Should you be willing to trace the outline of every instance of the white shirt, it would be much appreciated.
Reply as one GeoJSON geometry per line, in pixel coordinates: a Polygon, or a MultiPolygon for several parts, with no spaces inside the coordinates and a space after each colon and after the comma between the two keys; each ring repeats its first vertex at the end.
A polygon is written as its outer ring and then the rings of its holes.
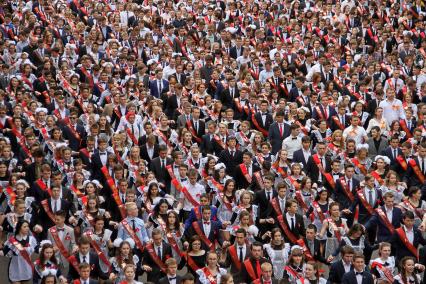
{"type": "Polygon", "coordinates": [[[148,155],[152,160],[154,153],[154,147],[149,147],[147,144],[147,151],[148,155]]]}
{"type": "Polygon", "coordinates": [[[295,137],[291,135],[290,136],[284,139],[282,145],[282,149],[286,150],[288,154],[288,158],[291,159],[293,159],[293,153],[298,150],[302,148],[301,138],[298,136],[295,137]]]}
{"type": "Polygon", "coordinates": [[[392,121],[396,120],[405,119],[405,114],[403,110],[402,102],[397,99],[392,100],[394,101],[385,100],[381,101],[379,105],[383,110],[383,117],[390,126],[392,122],[392,121]]]}
{"type": "MultiPolygon", "coordinates": [[[[205,189],[204,186],[203,186],[198,183],[197,183],[194,185],[192,185],[189,181],[182,183],[182,186],[186,187],[187,190],[190,195],[198,202],[200,201],[200,195],[204,193],[205,193],[205,189]]],[[[183,208],[184,211],[191,211],[191,210],[193,207],[192,203],[191,203],[186,199],[184,194],[181,192],[179,197],[184,199],[183,208]]]]}
{"type": "Polygon", "coordinates": [[[362,284],[363,275],[359,274],[357,276],[356,272],[357,274],[357,271],[354,271],[356,275],[356,279],[358,284],[362,284]]]}
{"type": "Polygon", "coordinates": [[[174,275],[167,275],[167,277],[169,281],[170,284],[176,284],[176,277],[178,276],[174,275]],[[173,278],[175,279],[170,279],[173,278]]]}
{"type": "Polygon", "coordinates": [[[343,261],[342,261],[344,268],[345,272],[349,272],[351,270],[352,264],[347,264],[343,261]]]}
{"type": "Polygon", "coordinates": [[[106,151],[102,153],[106,153],[104,154],[100,154],[103,152],[99,152],[100,158],[101,161],[103,166],[105,166],[107,162],[107,157],[108,155],[106,151]]]}
{"type": "Polygon", "coordinates": [[[343,136],[345,140],[348,138],[354,139],[357,144],[362,144],[364,141],[364,137],[367,137],[367,133],[363,127],[358,126],[357,125],[355,129],[351,124],[350,126],[346,128],[343,132],[343,136]]]}
{"type": "Polygon", "coordinates": [[[211,227],[211,223],[210,219],[209,221],[206,221],[202,220],[203,230],[206,237],[208,237],[210,235],[211,227]],[[208,222],[208,224],[205,223],[208,222]]]}
{"type": "Polygon", "coordinates": [[[259,73],[259,80],[262,84],[266,82],[268,79],[272,77],[274,73],[273,73],[272,69],[271,71],[263,70],[259,73]]]}
{"type": "Polygon", "coordinates": [[[408,241],[412,244],[413,244],[414,238],[414,232],[412,227],[411,230],[408,230],[406,226],[404,224],[404,230],[406,234],[408,241]]]}
{"type": "Polygon", "coordinates": [[[237,255],[238,259],[240,259],[240,248],[242,248],[242,255],[244,261],[246,254],[246,247],[245,243],[243,246],[241,246],[237,244],[236,243],[236,247],[237,255]]]}
{"type": "Polygon", "coordinates": [[[296,220],[295,215],[292,216],[288,213],[286,213],[286,217],[289,228],[291,230],[293,229],[292,224],[292,218],[293,220],[294,227],[296,224],[296,220]]]}
{"type": "Polygon", "coordinates": [[[61,205],[60,198],[56,200],[52,199],[51,200],[51,208],[53,213],[57,212],[57,211],[61,210],[61,205]]]}
{"type": "Polygon", "coordinates": [[[386,212],[385,212],[387,217],[390,223],[391,222],[392,224],[393,212],[393,208],[390,208],[390,209],[385,206],[385,208],[386,212]]]}
{"type": "Polygon", "coordinates": [[[90,260],[89,262],[90,259],[89,254],[88,252],[86,255],[81,254],[81,252],[79,252],[79,257],[80,263],[86,262],[86,263],[90,264],[90,260]],[[85,256],[85,260],[84,258],[85,256]]]}

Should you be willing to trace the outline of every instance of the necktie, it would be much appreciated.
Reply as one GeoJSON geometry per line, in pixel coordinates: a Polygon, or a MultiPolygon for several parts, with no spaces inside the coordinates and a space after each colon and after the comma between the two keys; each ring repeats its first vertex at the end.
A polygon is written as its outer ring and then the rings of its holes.
{"type": "Polygon", "coordinates": [[[57,202],[55,199],[54,204],[53,214],[54,213],[56,213],[57,209],[57,202]]]}
{"type": "Polygon", "coordinates": [[[371,206],[374,206],[373,199],[373,190],[369,190],[369,202],[371,206]]]}
{"type": "Polygon", "coordinates": [[[342,114],[341,119],[342,126],[345,126],[344,115],[343,116],[342,114]]]}
{"type": "Polygon", "coordinates": [[[161,168],[164,169],[165,165],[164,166],[164,161],[165,160],[161,159],[161,168]]]}
{"type": "Polygon", "coordinates": [[[261,273],[260,261],[258,260],[256,260],[256,268],[257,276],[260,277],[261,273]]]}
{"type": "Polygon", "coordinates": [[[240,262],[243,262],[244,261],[243,256],[243,247],[239,247],[239,256],[240,262]]]}
{"type": "Polygon", "coordinates": [[[194,121],[195,126],[195,130],[198,134],[198,121],[194,121]]]}
{"type": "Polygon", "coordinates": [[[349,189],[351,192],[351,183],[349,179],[347,182],[348,191],[349,189]]]}
{"type": "Polygon", "coordinates": [[[132,129],[132,134],[134,134],[134,127],[133,123],[131,127],[132,129]]]}
{"type": "Polygon", "coordinates": [[[270,193],[271,192],[267,192],[267,198],[269,202],[270,200],[270,196],[271,198],[270,193]]]}
{"type": "Polygon", "coordinates": [[[161,258],[162,260],[161,253],[161,247],[158,247],[157,250],[157,254],[160,260],[161,258]]]}
{"type": "Polygon", "coordinates": [[[234,98],[234,92],[232,87],[230,90],[231,99],[232,98],[234,98]]]}
{"type": "Polygon", "coordinates": [[[126,196],[122,195],[122,203],[125,204],[126,202],[125,201],[125,197],[126,196]]]}
{"type": "Polygon", "coordinates": [[[87,263],[86,258],[86,256],[83,256],[83,263],[87,263]]]}
{"type": "Polygon", "coordinates": [[[407,121],[407,126],[408,130],[411,130],[411,121],[409,121],[411,120],[407,121]]]}
{"type": "Polygon", "coordinates": [[[294,230],[295,225],[294,221],[294,217],[291,217],[291,230],[294,230]]]}
{"type": "Polygon", "coordinates": [[[284,214],[285,208],[285,201],[286,200],[282,199],[281,198],[280,203],[282,214],[284,214]]]}
{"type": "Polygon", "coordinates": [[[314,241],[311,241],[310,239],[309,244],[309,249],[312,254],[314,251],[314,241]]]}
{"type": "Polygon", "coordinates": [[[234,151],[231,151],[231,156],[233,159],[234,155],[234,151]]]}
{"type": "Polygon", "coordinates": [[[278,78],[275,78],[275,85],[278,85],[278,78]]]}
{"type": "Polygon", "coordinates": [[[397,157],[397,151],[398,150],[394,149],[394,159],[398,158],[397,157]]]}
{"type": "Polygon", "coordinates": [[[136,228],[135,221],[133,218],[132,223],[132,228],[135,232],[136,228]]]}
{"type": "Polygon", "coordinates": [[[279,124],[280,135],[282,138],[283,134],[283,129],[282,124],[279,124]]]}

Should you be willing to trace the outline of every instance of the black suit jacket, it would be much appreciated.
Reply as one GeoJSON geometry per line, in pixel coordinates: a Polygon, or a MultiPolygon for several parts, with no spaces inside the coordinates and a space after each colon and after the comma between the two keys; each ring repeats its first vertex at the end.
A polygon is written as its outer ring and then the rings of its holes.
{"type": "Polygon", "coordinates": [[[293,157],[292,162],[297,163],[302,163],[304,169],[307,169],[308,163],[311,167],[312,162],[313,164],[312,157],[313,156],[309,156],[308,160],[305,160],[305,158],[303,153],[303,149],[298,149],[300,150],[296,150],[293,154],[293,157]]]}
{"type": "MultiPolygon", "coordinates": [[[[42,206],[40,205],[41,206],[38,217],[40,225],[46,230],[51,227],[55,225],[53,221],[51,220],[46,212],[42,206]]],[[[74,211],[74,205],[63,198],[61,200],[61,207],[60,209],[65,212],[66,212],[66,217],[65,222],[68,223],[68,220],[73,213],[74,211]]],[[[51,202],[51,198],[47,198],[48,207],[51,213],[52,212],[51,202]]]]}
{"type": "MultiPolygon", "coordinates": [[[[266,191],[267,190],[263,189],[261,190],[256,192],[255,194],[254,203],[259,206],[258,207],[259,212],[258,213],[258,218],[256,219],[263,219],[271,217],[271,215],[273,211],[273,209],[271,205],[270,200],[268,200],[266,191]]],[[[271,199],[277,197],[278,195],[276,191],[277,190],[272,190],[272,194],[271,199]]]]}
{"type": "Polygon", "coordinates": [[[64,137],[69,143],[69,147],[74,151],[79,151],[84,142],[86,137],[86,133],[84,128],[82,125],[78,124],[76,126],[76,131],[80,137],[79,136],[80,139],[74,136],[73,131],[71,130],[69,125],[65,125],[62,129],[63,131],[64,137]]]}
{"type": "Polygon", "coordinates": [[[344,122],[343,126],[344,128],[343,130],[338,125],[333,118],[334,117],[336,117],[340,122],[340,124],[342,124],[338,115],[334,115],[332,118],[330,122],[330,129],[334,132],[336,130],[341,130],[343,131],[345,128],[349,126],[350,125],[350,121],[351,117],[350,116],[345,114],[344,117],[344,122]]]}
{"type": "MultiPolygon", "coordinates": [[[[164,167],[164,170],[161,166],[161,162],[160,157],[157,157],[152,160],[150,165],[150,169],[155,175],[158,181],[165,184],[166,188],[166,193],[169,193],[170,191],[171,178],[168,172],[164,167]]],[[[165,166],[169,165],[173,163],[173,160],[170,158],[166,158],[166,164],[165,166]]]]}
{"type": "MultiPolygon", "coordinates": [[[[254,188],[256,188],[256,179],[252,174],[252,178],[251,183],[248,182],[246,178],[243,174],[241,170],[240,165],[237,165],[235,170],[235,174],[234,178],[236,182],[237,187],[240,189],[248,189],[249,187],[253,189],[254,188]]],[[[260,168],[254,164],[252,162],[252,173],[255,173],[256,171],[260,171],[260,168]]]]}
{"type": "MultiPolygon", "coordinates": [[[[206,236],[210,241],[213,245],[214,245],[216,241],[221,245],[223,242],[222,235],[220,231],[222,227],[221,223],[218,221],[210,220],[210,232],[208,236],[206,236]]],[[[202,220],[197,220],[199,221],[194,221],[192,225],[185,230],[184,237],[185,240],[189,240],[192,236],[197,235],[198,235],[194,227],[194,223],[198,223],[198,225],[202,232],[205,234],[202,220]]],[[[211,249],[202,241],[201,240],[202,246],[202,248],[207,251],[211,249]]]]}
{"type": "MultiPolygon", "coordinates": [[[[151,282],[156,282],[157,280],[166,276],[161,270],[159,266],[155,263],[147,249],[145,249],[143,253],[143,263],[151,267],[153,271],[147,272],[147,280],[151,282]]],[[[161,260],[163,263],[169,258],[173,256],[172,253],[172,249],[170,245],[163,241],[162,244],[161,260]]],[[[157,251],[154,252],[157,253],[157,251]]]]}
{"type": "MultiPolygon", "coordinates": [[[[349,209],[352,203],[348,198],[345,193],[343,186],[347,187],[347,185],[346,184],[342,185],[341,181],[339,178],[336,182],[336,184],[334,196],[334,200],[338,202],[341,206],[341,209],[349,209]]],[[[354,190],[358,190],[360,183],[357,179],[353,178],[352,179],[352,192],[355,196],[354,190]]]]}
{"type": "MultiPolygon", "coordinates": [[[[386,156],[390,159],[391,165],[395,163],[399,163],[394,159],[393,154],[393,150],[390,146],[384,150],[384,151],[380,154],[386,156]]],[[[399,148],[397,148],[397,153],[398,155],[402,155],[402,150],[399,148]]]]}
{"type": "MultiPolygon", "coordinates": [[[[378,243],[383,242],[389,242],[392,236],[392,232],[388,230],[383,220],[378,216],[377,211],[369,220],[365,225],[365,227],[367,231],[371,228],[376,228],[377,225],[377,241],[378,243]]],[[[392,214],[392,221],[391,223],[395,229],[400,227],[401,225],[402,217],[402,213],[401,209],[397,207],[393,207],[392,214]]],[[[385,214],[386,214],[386,210],[384,206],[379,207],[382,209],[385,214]]]]}
{"type": "Polygon", "coordinates": [[[225,149],[227,150],[222,150],[219,155],[219,158],[218,163],[224,163],[226,167],[226,173],[231,176],[235,175],[235,167],[243,162],[243,152],[239,150],[236,150],[233,157],[232,157],[229,149],[225,149]]]}
{"type": "Polygon", "coordinates": [[[220,99],[224,106],[225,106],[228,108],[232,108],[234,104],[234,98],[238,98],[240,96],[238,88],[235,85],[234,90],[234,94],[232,98],[231,96],[230,89],[229,87],[225,89],[221,92],[220,99]]]}
{"type": "MultiPolygon", "coordinates": [[[[294,235],[297,239],[301,238],[304,236],[305,232],[305,228],[303,218],[302,216],[296,213],[295,216],[295,225],[293,229],[290,229],[292,227],[291,226],[287,221],[286,215],[283,215],[283,221],[294,235]]],[[[284,235],[285,240],[293,245],[294,245],[286,235],[284,235]]]]}
{"type": "MultiPolygon", "coordinates": [[[[358,284],[355,271],[353,269],[352,271],[345,273],[342,278],[342,284],[358,284]]],[[[374,284],[374,280],[372,275],[370,272],[366,271],[364,271],[362,275],[362,284],[374,284]]]]}
{"type": "MultiPolygon", "coordinates": [[[[308,161],[306,167],[307,174],[311,177],[312,180],[318,181],[319,177],[320,173],[321,174],[317,165],[314,161],[312,157],[311,155],[311,157],[308,161]]],[[[325,156],[325,165],[326,163],[325,170],[326,172],[330,172],[331,170],[331,160],[329,156],[325,156]]],[[[323,175],[322,180],[323,184],[326,184],[326,180],[324,176],[323,175]]],[[[303,151],[301,154],[302,154],[303,157],[303,151]]]]}
{"type": "MultiPolygon", "coordinates": [[[[99,181],[104,181],[105,178],[104,177],[101,171],[101,169],[103,166],[100,156],[100,154],[99,150],[95,150],[95,151],[92,156],[93,173],[93,177],[92,178],[96,179],[99,181]]],[[[107,159],[110,154],[111,153],[107,152],[107,159]]]]}
{"type": "MultiPolygon", "coordinates": [[[[99,278],[104,280],[108,279],[108,275],[105,274],[100,267],[99,262],[99,258],[97,254],[90,251],[89,256],[89,263],[91,267],[90,278],[96,279],[100,279],[99,278]]],[[[78,279],[79,278],[79,274],[71,264],[69,266],[68,278],[67,276],[69,282],[74,279],[78,279]]],[[[79,255],[78,253],[74,254],[74,255],[78,263],[80,264],[80,260],[79,255]]]]}
{"type": "MultiPolygon", "coordinates": [[[[395,250],[396,254],[396,263],[400,263],[399,262],[403,257],[408,256],[415,257],[411,252],[405,245],[400,238],[397,232],[395,231],[392,236],[391,241],[392,247],[394,252],[395,250]]],[[[416,228],[414,228],[414,239],[413,243],[414,247],[418,248],[420,244],[425,245],[426,243],[425,239],[424,239],[420,230],[416,228]]]]}
{"type": "MultiPolygon", "coordinates": [[[[422,187],[423,185],[418,178],[414,171],[413,167],[407,163],[408,165],[408,167],[404,177],[403,180],[407,183],[408,187],[415,186],[422,187]]],[[[418,167],[421,172],[421,167],[420,165],[419,158],[417,157],[413,157],[413,159],[418,167]]],[[[396,160],[395,163],[398,163],[396,160]]]]}
{"type": "MultiPolygon", "coordinates": [[[[235,283],[243,283],[243,281],[241,273],[241,269],[238,268],[233,261],[229,251],[230,248],[233,247],[235,248],[237,255],[238,258],[239,256],[239,252],[237,244],[235,244],[233,245],[227,249],[225,262],[221,263],[220,263],[222,267],[227,268],[231,267],[230,268],[230,272],[233,276],[235,283]]],[[[249,246],[246,245],[245,255],[244,260],[248,259],[251,255],[249,246]]]]}
{"type": "MultiPolygon", "coordinates": [[[[145,144],[140,147],[140,157],[146,161],[148,162],[148,167],[152,166],[151,165],[151,161],[152,161],[148,154],[147,145],[148,144],[145,144]]],[[[154,150],[152,159],[158,157],[159,153],[159,146],[158,144],[154,144],[154,150]]]]}
{"type": "Polygon", "coordinates": [[[201,151],[202,153],[209,154],[213,154],[214,150],[214,147],[213,140],[210,139],[210,134],[206,134],[202,136],[201,151]]]}
{"type": "MultiPolygon", "coordinates": [[[[254,273],[255,273],[257,278],[256,279],[252,279],[247,271],[246,264],[247,259],[244,263],[243,262],[241,269],[241,273],[242,283],[250,283],[259,278],[262,276],[257,274],[256,265],[256,260],[252,257],[250,257],[249,260],[253,269],[254,273]]],[[[270,262],[270,261],[263,257],[262,257],[259,259],[260,265],[266,262],[270,262]]]]}
{"type": "MultiPolygon", "coordinates": [[[[342,279],[345,273],[344,265],[343,264],[342,260],[339,260],[331,265],[329,273],[329,277],[327,283],[330,284],[338,284],[342,283],[342,279]]],[[[353,270],[353,267],[351,267],[351,270],[353,270]]]]}
{"type": "MultiPolygon", "coordinates": [[[[170,284],[167,274],[166,276],[159,279],[158,282],[160,284],[170,284]]],[[[175,283],[177,284],[181,284],[182,278],[181,276],[177,275],[176,274],[176,278],[175,283]]]]}
{"type": "MultiPolygon", "coordinates": [[[[195,128],[194,121],[195,120],[191,119],[191,125],[194,130],[195,133],[198,138],[202,138],[205,133],[206,128],[205,123],[203,120],[199,119],[198,122],[198,129],[195,128]]],[[[193,143],[198,143],[198,142],[193,136],[193,143]]]]}
{"type": "Polygon", "coordinates": [[[314,239],[314,249],[315,250],[311,251],[308,245],[308,242],[305,236],[303,239],[307,247],[310,251],[311,255],[315,258],[314,259],[325,264],[328,264],[327,261],[321,252],[321,245],[319,240],[318,239],[314,239]]]}

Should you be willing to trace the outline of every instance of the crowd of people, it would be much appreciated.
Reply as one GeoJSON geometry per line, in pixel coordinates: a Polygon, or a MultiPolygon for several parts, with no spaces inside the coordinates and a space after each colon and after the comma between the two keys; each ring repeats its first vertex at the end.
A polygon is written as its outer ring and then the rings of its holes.
{"type": "Polygon", "coordinates": [[[426,6],[423,0],[380,1],[366,0],[248,0],[242,1],[173,0],[102,0],[6,0],[0,2],[0,255],[9,258],[8,279],[12,284],[83,284],[106,283],[128,284],[147,283],[176,284],[288,283],[403,284],[422,284],[426,261],[426,102],[426,6]]]}

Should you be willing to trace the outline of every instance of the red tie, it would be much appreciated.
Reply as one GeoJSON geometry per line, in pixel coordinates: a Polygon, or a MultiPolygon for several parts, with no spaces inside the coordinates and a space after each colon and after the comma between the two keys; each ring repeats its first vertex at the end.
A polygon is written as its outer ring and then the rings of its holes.
{"type": "Polygon", "coordinates": [[[261,275],[261,270],[260,261],[258,260],[256,260],[256,266],[257,276],[260,277],[261,275]]]}
{"type": "Polygon", "coordinates": [[[282,138],[283,134],[283,129],[282,124],[279,124],[280,135],[282,138]]]}
{"type": "Polygon", "coordinates": [[[205,220],[204,224],[209,225],[211,223],[208,221],[206,222],[205,220]]]}

